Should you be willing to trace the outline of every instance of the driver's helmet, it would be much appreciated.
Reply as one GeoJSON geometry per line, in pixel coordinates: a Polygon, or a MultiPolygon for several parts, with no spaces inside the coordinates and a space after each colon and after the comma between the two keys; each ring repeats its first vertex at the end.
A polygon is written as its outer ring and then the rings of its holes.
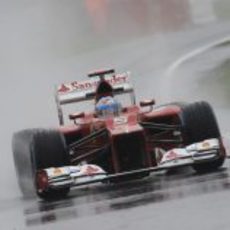
{"type": "Polygon", "coordinates": [[[109,96],[105,96],[107,97],[102,97],[96,104],[95,108],[97,116],[102,117],[115,116],[119,115],[120,107],[120,105],[113,97],[109,96]]]}

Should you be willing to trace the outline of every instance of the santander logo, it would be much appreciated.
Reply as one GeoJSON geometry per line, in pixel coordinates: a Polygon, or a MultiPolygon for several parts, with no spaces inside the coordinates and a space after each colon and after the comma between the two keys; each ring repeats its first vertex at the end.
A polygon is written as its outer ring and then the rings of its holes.
{"type": "Polygon", "coordinates": [[[66,86],[68,85],[63,84],[58,88],[58,92],[61,93],[65,93],[70,91],[71,90],[70,87],[66,86]]]}
{"type": "MultiPolygon", "coordinates": [[[[58,93],[62,94],[69,93],[73,91],[81,91],[93,89],[96,89],[97,86],[100,81],[98,80],[91,81],[93,80],[89,81],[83,81],[77,82],[79,81],[74,81],[70,83],[60,85],[58,88],[58,93]]],[[[122,84],[128,81],[128,74],[126,73],[121,74],[115,75],[105,80],[110,84],[113,85],[117,85],[122,84]]]]}

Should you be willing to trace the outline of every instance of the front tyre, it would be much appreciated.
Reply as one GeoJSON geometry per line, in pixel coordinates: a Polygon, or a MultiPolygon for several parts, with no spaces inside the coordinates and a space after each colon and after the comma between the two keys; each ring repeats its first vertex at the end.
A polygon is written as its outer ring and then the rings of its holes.
{"type": "Polygon", "coordinates": [[[61,198],[67,195],[70,189],[68,188],[64,188],[56,190],[52,189],[47,189],[43,190],[38,187],[38,172],[45,168],[54,167],[60,167],[69,165],[70,163],[65,141],[63,134],[56,130],[34,129],[30,130],[27,130],[16,133],[13,138],[13,148],[15,163],[16,168],[19,180],[19,184],[22,192],[24,196],[27,196],[30,191],[35,191],[40,198],[45,199],[54,199],[61,198]],[[30,183],[30,190],[27,189],[25,180],[23,178],[28,176],[29,174],[29,179],[34,183],[30,183]]]}
{"type": "Polygon", "coordinates": [[[13,135],[12,142],[12,149],[15,167],[16,173],[18,180],[19,187],[24,198],[31,198],[35,196],[36,194],[36,190],[34,184],[34,180],[35,168],[33,162],[32,164],[31,155],[32,157],[31,150],[33,136],[36,131],[34,130],[24,130],[18,132],[13,135]]]}
{"type": "Polygon", "coordinates": [[[218,138],[221,146],[218,158],[210,162],[204,162],[195,164],[193,167],[197,172],[201,173],[206,172],[213,171],[217,169],[223,165],[225,158],[225,149],[222,143],[221,138],[219,127],[214,113],[210,105],[206,102],[197,102],[187,105],[183,107],[180,116],[182,124],[182,130],[185,142],[185,145],[187,145],[205,140],[205,139],[218,138]]]}
{"type": "MultiPolygon", "coordinates": [[[[64,137],[59,131],[55,130],[38,130],[33,137],[32,154],[34,163],[36,168],[36,172],[45,168],[54,167],[59,167],[66,166],[70,164],[69,157],[64,137]]],[[[49,199],[58,199],[63,197],[67,195],[70,189],[71,188],[64,188],[56,190],[48,188],[50,189],[43,190],[38,187],[39,184],[38,181],[39,178],[37,173],[35,182],[37,194],[40,198],[48,200],[49,199]]]]}

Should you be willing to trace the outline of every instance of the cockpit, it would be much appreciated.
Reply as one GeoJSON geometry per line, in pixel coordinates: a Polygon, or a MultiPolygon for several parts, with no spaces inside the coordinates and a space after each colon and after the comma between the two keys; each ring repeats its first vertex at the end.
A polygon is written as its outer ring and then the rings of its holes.
{"type": "Polygon", "coordinates": [[[96,103],[95,110],[97,117],[107,118],[108,117],[119,116],[119,115],[121,111],[121,104],[117,102],[114,98],[110,96],[105,96],[107,97],[103,97],[96,103]]]}

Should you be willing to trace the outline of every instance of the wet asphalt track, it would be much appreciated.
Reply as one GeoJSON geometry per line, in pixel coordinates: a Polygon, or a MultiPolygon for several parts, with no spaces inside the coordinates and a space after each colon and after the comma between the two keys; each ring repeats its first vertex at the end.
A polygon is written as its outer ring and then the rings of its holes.
{"type": "Polygon", "coordinates": [[[230,128],[228,121],[229,114],[228,101],[220,91],[217,97],[212,88],[204,92],[199,80],[209,77],[206,73],[229,55],[227,51],[210,51],[184,63],[172,75],[167,93],[163,91],[167,70],[178,58],[199,47],[228,35],[230,31],[229,22],[225,12],[230,7],[228,1],[204,1],[200,3],[194,0],[186,1],[126,1],[124,5],[121,1],[100,1],[102,12],[89,1],[74,2],[50,1],[31,2],[26,0],[18,1],[8,1],[0,0],[1,47],[0,62],[1,84],[1,130],[0,135],[2,146],[0,177],[2,185],[0,193],[0,217],[1,229],[74,229],[78,228],[95,229],[229,229],[230,184],[229,175],[230,170],[228,160],[221,171],[205,175],[197,175],[189,168],[176,172],[155,174],[143,180],[116,185],[97,185],[73,191],[68,199],[49,203],[36,200],[22,201],[17,187],[10,146],[11,136],[14,130],[40,126],[53,126],[57,123],[54,102],[52,96],[52,88],[54,84],[75,79],[83,79],[86,72],[91,69],[112,66],[122,71],[131,69],[138,99],[152,96],[160,103],[170,100],[183,100],[190,101],[204,99],[211,101],[216,111],[222,129],[227,141],[230,128]],[[120,21],[116,20],[118,13],[120,21]]]}

